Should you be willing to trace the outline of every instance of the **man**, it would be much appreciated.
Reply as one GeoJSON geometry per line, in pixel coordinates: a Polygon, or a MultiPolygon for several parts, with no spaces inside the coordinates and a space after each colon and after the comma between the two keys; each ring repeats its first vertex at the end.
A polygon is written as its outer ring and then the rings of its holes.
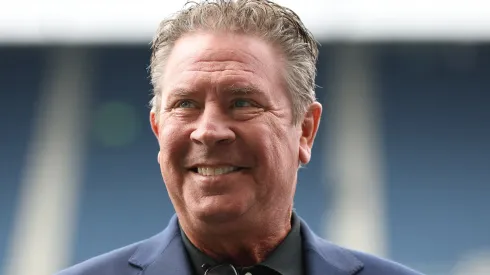
{"type": "Polygon", "coordinates": [[[153,237],[89,260],[59,273],[61,275],[129,275],[222,274],[261,275],[265,274],[300,275],[314,274],[349,275],[409,275],[418,273],[398,264],[372,256],[338,247],[316,236],[293,211],[293,200],[299,166],[309,163],[314,139],[319,126],[322,107],[315,99],[315,68],[318,52],[315,40],[293,11],[270,2],[261,0],[210,1],[188,6],[173,17],[161,23],[152,45],[153,53],[150,66],[154,95],[150,117],[151,126],[159,144],[158,160],[163,179],[176,212],[175,216],[163,232],[153,237]]]}

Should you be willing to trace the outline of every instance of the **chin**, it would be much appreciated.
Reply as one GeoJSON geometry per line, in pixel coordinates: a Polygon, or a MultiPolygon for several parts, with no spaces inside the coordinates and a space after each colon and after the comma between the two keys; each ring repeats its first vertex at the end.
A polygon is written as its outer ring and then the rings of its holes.
{"type": "Polygon", "coordinates": [[[212,224],[214,223],[219,224],[223,224],[232,222],[237,220],[241,217],[247,212],[248,208],[244,204],[240,205],[235,202],[231,205],[221,204],[202,206],[195,210],[194,212],[199,219],[204,222],[212,224]]]}

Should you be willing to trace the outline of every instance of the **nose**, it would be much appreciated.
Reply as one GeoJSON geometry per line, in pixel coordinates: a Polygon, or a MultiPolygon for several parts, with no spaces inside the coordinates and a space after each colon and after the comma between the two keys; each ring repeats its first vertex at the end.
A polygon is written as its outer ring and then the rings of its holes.
{"type": "Polygon", "coordinates": [[[192,132],[190,137],[192,141],[196,143],[208,146],[214,146],[220,144],[226,144],[230,143],[234,141],[236,137],[235,132],[229,127],[229,123],[230,123],[225,114],[223,114],[217,110],[209,108],[206,108],[197,122],[197,127],[192,132]]]}

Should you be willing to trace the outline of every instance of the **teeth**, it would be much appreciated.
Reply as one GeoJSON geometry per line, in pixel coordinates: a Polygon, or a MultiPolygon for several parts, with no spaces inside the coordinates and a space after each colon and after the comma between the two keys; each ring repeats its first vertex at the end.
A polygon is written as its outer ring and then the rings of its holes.
{"type": "Polygon", "coordinates": [[[199,167],[198,166],[197,171],[200,175],[207,176],[212,176],[225,174],[230,173],[237,170],[239,168],[235,167],[223,167],[217,168],[203,167],[199,167]]]}

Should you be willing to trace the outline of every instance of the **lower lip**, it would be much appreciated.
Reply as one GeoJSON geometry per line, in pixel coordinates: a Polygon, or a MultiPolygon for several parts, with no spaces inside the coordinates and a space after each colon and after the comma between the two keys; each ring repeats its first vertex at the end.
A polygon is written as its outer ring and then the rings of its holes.
{"type": "Polygon", "coordinates": [[[227,174],[207,176],[201,175],[195,172],[191,172],[191,182],[206,196],[211,196],[228,194],[234,190],[241,190],[240,186],[243,186],[244,181],[246,181],[246,169],[241,169],[227,174]]]}

